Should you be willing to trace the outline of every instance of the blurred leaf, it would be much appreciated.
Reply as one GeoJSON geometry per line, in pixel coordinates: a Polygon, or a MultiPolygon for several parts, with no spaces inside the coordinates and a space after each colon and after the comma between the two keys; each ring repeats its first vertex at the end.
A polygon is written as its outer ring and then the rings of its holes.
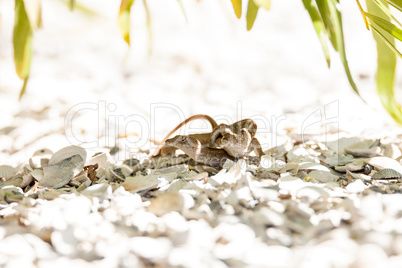
{"type": "Polygon", "coordinates": [[[69,3],[69,7],[70,11],[73,11],[75,9],[76,1],[74,0],[70,0],[69,3]]]}
{"type": "Polygon", "coordinates": [[[329,9],[328,4],[328,0],[316,0],[316,2],[319,12],[327,33],[332,44],[332,45],[336,51],[338,51],[335,30],[329,9]]]}
{"type": "Polygon", "coordinates": [[[148,34],[149,39],[147,40],[149,41],[148,46],[148,54],[149,56],[152,52],[152,42],[153,38],[152,33],[151,20],[150,13],[146,0],[143,0],[144,6],[146,13],[147,26],[148,34]]]}
{"type": "Polygon", "coordinates": [[[325,30],[325,27],[323,22],[319,14],[318,10],[311,0],[302,0],[304,5],[308,12],[310,16],[314,26],[316,32],[321,44],[327,63],[328,67],[330,67],[330,56],[327,41],[328,36],[325,30]]]}
{"type": "Polygon", "coordinates": [[[239,17],[240,19],[242,12],[242,0],[231,0],[234,11],[238,19],[239,17]]]}
{"type": "Polygon", "coordinates": [[[31,59],[32,55],[32,40],[33,30],[28,18],[25,8],[23,0],[15,0],[15,17],[13,35],[14,57],[14,61],[17,75],[22,79],[26,79],[29,75],[31,59]]]}
{"type": "Polygon", "coordinates": [[[372,5],[376,4],[378,9],[382,11],[383,17],[387,18],[388,21],[372,14],[365,12],[361,6],[359,1],[357,1],[358,7],[362,15],[368,30],[370,30],[370,26],[378,35],[378,38],[382,40],[394,53],[400,57],[402,57],[402,55],[395,46],[394,39],[391,37],[395,37],[400,40],[402,30],[397,29],[399,28],[391,23],[390,22],[390,18],[394,18],[390,12],[389,7],[385,4],[377,0],[373,0],[372,5]],[[384,35],[386,33],[390,34],[388,38],[384,35]],[[368,22],[367,18],[370,18],[371,23],[368,22]],[[377,21],[381,24],[376,23],[377,21]]]}
{"type": "Polygon", "coordinates": [[[119,25],[124,39],[129,46],[130,44],[130,15],[131,7],[134,1],[135,0],[121,0],[121,2],[119,14],[119,25]]]}
{"type": "Polygon", "coordinates": [[[247,13],[246,17],[247,23],[247,29],[248,31],[252,29],[254,23],[258,12],[258,7],[255,3],[254,0],[249,0],[248,5],[247,13]]]}
{"type": "Polygon", "coordinates": [[[79,3],[78,4],[75,0],[57,0],[61,2],[62,2],[67,5],[68,5],[70,11],[77,10],[81,12],[85,13],[88,15],[99,15],[97,12],[92,9],[89,8],[79,3]],[[71,9],[72,7],[73,9],[73,10],[71,9]],[[73,1],[73,3],[71,2],[73,1]]]}
{"type": "Polygon", "coordinates": [[[402,12],[402,1],[400,0],[386,0],[387,4],[388,3],[397,9],[401,12],[402,12]]]}
{"type": "Polygon", "coordinates": [[[24,77],[24,80],[22,88],[20,91],[19,99],[20,101],[22,97],[25,93],[29,77],[28,75],[25,79],[24,77]]]}
{"type": "Polygon", "coordinates": [[[395,99],[394,91],[396,60],[396,56],[393,50],[388,46],[391,45],[395,48],[395,40],[391,34],[396,32],[389,29],[390,19],[388,15],[384,12],[371,0],[367,0],[366,2],[369,14],[365,14],[373,21],[378,21],[381,23],[380,28],[375,27],[375,31],[372,32],[377,46],[377,74],[376,76],[377,92],[384,107],[391,116],[398,124],[402,124],[402,113],[401,108],[395,99]],[[375,14],[377,15],[370,15],[375,14]]]}
{"type": "Polygon", "coordinates": [[[31,25],[33,29],[36,29],[41,27],[42,23],[41,1],[39,0],[23,0],[24,4],[27,15],[31,25]]]}
{"type": "MultiPolygon", "coordinates": [[[[402,25],[391,12],[388,5],[385,1],[386,0],[374,0],[374,1],[378,6],[385,14],[393,19],[398,25],[402,26],[402,25]]],[[[359,3],[358,4],[359,6],[359,3]]]]}
{"type": "Polygon", "coordinates": [[[342,21],[341,14],[338,8],[340,4],[339,5],[339,0],[327,0],[327,5],[330,16],[332,22],[334,35],[332,36],[336,43],[336,47],[339,54],[349,81],[349,83],[355,92],[360,96],[359,92],[354,81],[349,68],[346,56],[344,41],[343,34],[342,21]]]}
{"type": "Polygon", "coordinates": [[[271,5],[271,0],[254,0],[255,4],[259,7],[263,7],[268,10],[270,9],[271,5]]]}
{"type": "Polygon", "coordinates": [[[178,3],[185,18],[186,22],[188,22],[188,18],[183,4],[182,0],[177,0],[178,3]]]}
{"type": "Polygon", "coordinates": [[[392,42],[389,41],[380,31],[376,26],[372,25],[371,26],[371,27],[379,36],[388,46],[395,54],[402,58],[402,53],[397,50],[397,49],[392,42]]]}
{"type": "MultiPolygon", "coordinates": [[[[394,37],[401,41],[402,41],[402,30],[390,22],[390,20],[388,20],[388,21],[384,19],[369,13],[365,13],[365,17],[366,15],[370,20],[371,22],[376,24],[377,25],[383,30],[390,34],[394,37]]],[[[385,13],[383,13],[385,18],[386,17],[389,18],[385,13]]]]}

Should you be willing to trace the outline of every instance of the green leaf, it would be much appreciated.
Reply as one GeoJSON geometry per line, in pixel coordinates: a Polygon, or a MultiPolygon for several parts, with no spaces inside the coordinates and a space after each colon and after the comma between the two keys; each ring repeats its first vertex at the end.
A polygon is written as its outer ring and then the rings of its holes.
{"type": "Polygon", "coordinates": [[[77,0],[70,0],[69,3],[69,7],[70,11],[73,11],[75,9],[76,1],[77,0]]]}
{"type": "MultiPolygon", "coordinates": [[[[99,16],[99,13],[94,10],[89,8],[86,6],[81,4],[75,0],[57,0],[67,5],[70,11],[78,10],[79,11],[86,14],[86,15],[90,15],[99,16]]],[[[27,0],[29,1],[31,0],[27,0]]]]}
{"type": "Polygon", "coordinates": [[[134,1],[135,0],[121,0],[121,2],[119,14],[119,26],[122,33],[124,39],[129,46],[130,44],[130,15],[131,7],[134,1]]]}
{"type": "Polygon", "coordinates": [[[271,1],[269,0],[254,0],[255,4],[259,7],[263,7],[268,10],[270,9],[271,5],[271,1]]]}
{"type": "Polygon", "coordinates": [[[371,27],[388,46],[395,54],[401,58],[402,58],[402,53],[384,36],[377,27],[372,25],[371,27]]]}
{"type": "Polygon", "coordinates": [[[325,27],[323,22],[316,7],[313,3],[312,0],[302,0],[303,3],[309,14],[314,26],[316,32],[321,44],[327,63],[328,67],[330,67],[330,56],[327,42],[328,36],[325,30],[325,27]]]}
{"type": "Polygon", "coordinates": [[[239,17],[240,19],[242,12],[242,0],[231,0],[234,11],[238,19],[239,17]]]}
{"type": "Polygon", "coordinates": [[[387,4],[388,3],[397,9],[402,12],[402,1],[400,0],[386,0],[387,4]]]}
{"type": "Polygon", "coordinates": [[[146,0],[143,0],[144,6],[146,13],[147,26],[148,34],[148,55],[151,55],[152,51],[152,42],[153,38],[152,33],[151,20],[150,13],[146,0]]]}
{"type": "Polygon", "coordinates": [[[31,60],[32,56],[32,42],[33,30],[28,18],[25,8],[23,0],[15,0],[15,17],[13,35],[14,59],[15,66],[17,75],[23,80],[29,76],[31,60]]]}
{"type": "Polygon", "coordinates": [[[347,60],[346,55],[344,42],[342,21],[341,14],[338,8],[339,6],[339,0],[327,0],[328,8],[332,22],[334,30],[334,34],[333,37],[336,43],[336,47],[338,52],[339,52],[340,56],[342,62],[347,76],[349,81],[349,83],[355,92],[360,96],[359,92],[351,74],[350,71],[347,60]]]}
{"type": "Polygon", "coordinates": [[[178,3],[183,14],[185,18],[185,21],[188,22],[188,18],[183,4],[182,0],[177,0],[178,3]]]}
{"type": "Polygon", "coordinates": [[[248,31],[252,29],[254,23],[258,12],[258,7],[255,3],[254,0],[249,0],[248,5],[247,13],[246,17],[247,23],[247,29],[248,31]]]}
{"type": "Polygon", "coordinates": [[[386,4],[385,0],[374,0],[374,1],[383,12],[388,16],[392,18],[398,25],[402,26],[402,25],[397,19],[391,12],[389,8],[387,2],[386,4]]]}
{"type": "Polygon", "coordinates": [[[329,9],[328,2],[328,0],[316,0],[317,7],[324,25],[327,33],[332,44],[332,45],[337,52],[338,50],[336,36],[335,30],[329,9]]]}
{"type": "Polygon", "coordinates": [[[19,99],[20,101],[22,97],[25,93],[29,77],[28,75],[25,79],[24,77],[24,80],[22,88],[20,91],[19,99]]]}
{"type": "Polygon", "coordinates": [[[376,24],[377,25],[383,30],[390,34],[394,37],[401,41],[402,41],[402,30],[390,22],[389,17],[384,13],[383,12],[384,16],[388,18],[388,21],[382,18],[369,13],[365,13],[365,15],[369,18],[371,22],[376,24]]]}
{"type": "MultiPolygon", "coordinates": [[[[395,99],[394,89],[396,62],[396,56],[393,50],[389,46],[390,43],[395,48],[395,39],[391,36],[388,28],[384,29],[379,25],[382,28],[378,28],[373,25],[375,30],[373,34],[377,47],[377,74],[376,76],[377,92],[384,107],[391,116],[398,124],[402,124],[402,113],[401,108],[395,99]],[[383,38],[387,40],[389,44],[384,42],[383,38]]],[[[390,18],[371,0],[367,0],[366,2],[368,10],[371,14],[375,14],[379,16],[371,15],[377,18],[381,18],[383,25],[386,20],[389,24],[390,18]]]]}

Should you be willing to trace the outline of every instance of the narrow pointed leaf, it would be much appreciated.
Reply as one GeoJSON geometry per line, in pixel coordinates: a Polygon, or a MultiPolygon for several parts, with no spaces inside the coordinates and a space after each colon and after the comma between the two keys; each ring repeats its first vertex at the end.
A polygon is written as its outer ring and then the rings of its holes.
{"type": "Polygon", "coordinates": [[[233,8],[237,18],[240,18],[242,13],[242,0],[231,0],[233,8]]]}
{"type": "MultiPolygon", "coordinates": [[[[402,41],[402,30],[388,20],[388,21],[382,18],[369,13],[365,13],[365,15],[369,18],[371,22],[376,24],[377,25],[383,30],[390,34],[394,37],[401,41],[402,41]]],[[[383,15],[387,17],[385,14],[383,15]]]]}
{"type": "Polygon", "coordinates": [[[130,44],[130,15],[131,7],[134,1],[135,0],[122,0],[121,2],[119,14],[119,26],[122,33],[124,39],[129,46],[130,44]]]}
{"type": "Polygon", "coordinates": [[[20,101],[22,97],[25,93],[27,85],[29,78],[29,76],[28,76],[25,78],[24,79],[23,85],[20,91],[19,98],[20,101]]]}
{"type": "Polygon", "coordinates": [[[374,1],[378,6],[386,15],[392,18],[398,25],[402,27],[402,25],[397,19],[391,12],[389,8],[387,2],[386,4],[385,0],[374,0],[374,1]]]}
{"type": "Polygon", "coordinates": [[[76,1],[77,0],[69,0],[69,7],[70,11],[73,11],[75,9],[76,1]]]}
{"type": "Polygon", "coordinates": [[[329,9],[328,4],[328,0],[316,0],[317,7],[326,30],[328,37],[329,35],[329,40],[331,41],[332,45],[337,52],[338,50],[336,37],[335,30],[329,9]]]}
{"type": "Polygon", "coordinates": [[[25,8],[23,0],[15,0],[15,17],[13,35],[14,59],[15,66],[17,75],[22,79],[24,79],[29,76],[31,59],[32,57],[32,40],[33,30],[28,18],[25,8]]]}
{"type": "Polygon", "coordinates": [[[400,0],[386,0],[386,2],[393,6],[393,7],[397,9],[401,12],[402,12],[402,1],[400,0]]]}
{"type": "Polygon", "coordinates": [[[328,0],[327,2],[328,6],[328,10],[332,19],[332,21],[334,29],[334,35],[333,37],[336,42],[336,46],[338,53],[339,51],[340,57],[342,62],[347,76],[349,81],[349,83],[355,92],[360,96],[359,92],[351,74],[348,63],[346,55],[344,42],[342,21],[341,14],[338,8],[339,6],[339,0],[328,0]]]}
{"type": "Polygon", "coordinates": [[[270,9],[271,5],[271,0],[254,0],[255,4],[259,7],[263,7],[268,10],[270,9]]]}
{"type": "Polygon", "coordinates": [[[380,37],[388,46],[395,54],[401,58],[402,58],[402,53],[395,47],[393,43],[388,40],[380,31],[376,26],[372,25],[371,26],[371,27],[380,37]]]}
{"type": "Polygon", "coordinates": [[[76,10],[91,16],[99,16],[99,13],[96,11],[90,8],[85,5],[81,4],[75,0],[57,0],[67,5],[70,11],[74,11],[76,10]]]}
{"type": "Polygon", "coordinates": [[[188,22],[188,18],[183,4],[182,0],[177,0],[178,3],[183,14],[185,18],[185,21],[188,22]]]}
{"type": "Polygon", "coordinates": [[[247,23],[247,29],[248,31],[252,29],[254,23],[258,12],[258,7],[255,3],[254,0],[249,0],[248,5],[247,13],[246,17],[247,23]]]}
{"type": "Polygon", "coordinates": [[[312,2],[312,0],[302,0],[303,3],[305,7],[309,14],[314,26],[316,32],[321,44],[323,51],[325,57],[327,62],[328,67],[330,67],[330,57],[329,50],[327,42],[328,36],[325,30],[325,27],[317,9],[312,2]]]}
{"type": "MultiPolygon", "coordinates": [[[[383,28],[379,28],[373,25],[376,30],[372,32],[377,46],[377,74],[376,76],[377,92],[384,107],[390,115],[398,124],[402,124],[402,113],[401,108],[395,99],[394,89],[396,62],[396,56],[393,50],[389,46],[390,43],[395,48],[395,39],[390,34],[390,32],[383,28]],[[387,40],[389,42],[384,42],[383,38],[387,40]]],[[[384,20],[389,23],[389,17],[371,0],[367,0],[366,2],[368,10],[371,14],[376,14],[375,18],[380,18],[384,26],[384,20]]]]}
{"type": "MultiPolygon", "coordinates": [[[[72,11],[76,10],[91,16],[99,16],[100,14],[96,11],[90,8],[89,8],[85,5],[81,4],[75,0],[56,0],[63,3],[67,5],[70,11],[72,11]],[[72,7],[73,9],[73,10],[71,9],[72,7]]],[[[27,0],[25,1],[29,1],[31,0],[27,0]]]]}

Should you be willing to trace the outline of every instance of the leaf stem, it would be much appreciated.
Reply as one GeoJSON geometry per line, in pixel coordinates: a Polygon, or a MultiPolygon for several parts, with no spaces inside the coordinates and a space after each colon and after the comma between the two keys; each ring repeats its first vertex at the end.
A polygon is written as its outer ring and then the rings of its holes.
{"type": "Polygon", "coordinates": [[[360,0],[356,0],[356,2],[361,13],[366,26],[367,30],[370,30],[369,24],[366,16],[366,12],[363,9],[359,1],[360,0]]]}

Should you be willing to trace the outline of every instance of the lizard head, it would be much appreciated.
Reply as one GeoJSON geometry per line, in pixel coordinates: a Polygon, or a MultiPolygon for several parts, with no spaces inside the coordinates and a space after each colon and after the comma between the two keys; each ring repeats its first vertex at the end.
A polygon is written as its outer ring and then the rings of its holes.
{"type": "Polygon", "coordinates": [[[178,135],[173,138],[166,140],[165,143],[166,145],[174,147],[180,149],[191,157],[199,153],[204,145],[201,144],[200,141],[192,137],[183,135],[178,135]]]}
{"type": "Polygon", "coordinates": [[[176,147],[182,146],[188,144],[187,136],[182,135],[178,135],[174,137],[166,140],[165,143],[166,145],[176,147]]]}

